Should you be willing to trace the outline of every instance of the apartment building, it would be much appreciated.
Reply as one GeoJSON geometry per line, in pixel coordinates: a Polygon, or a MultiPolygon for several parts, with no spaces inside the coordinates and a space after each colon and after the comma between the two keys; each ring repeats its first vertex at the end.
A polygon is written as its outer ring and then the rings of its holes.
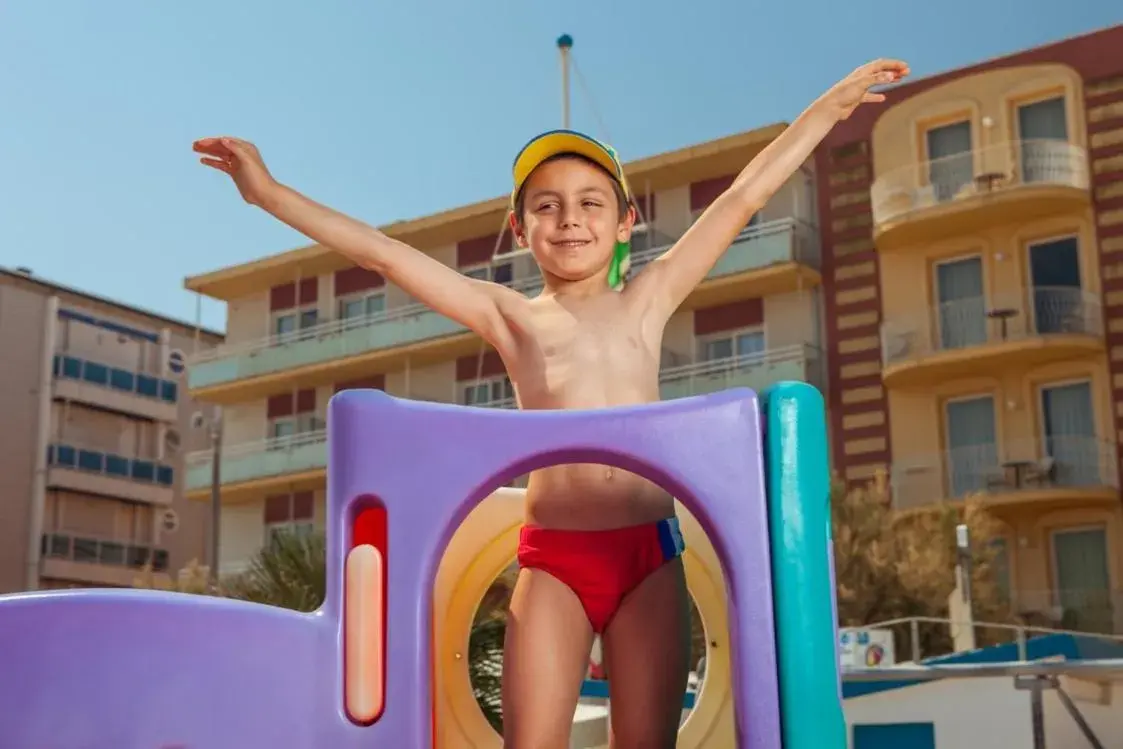
{"type": "Polygon", "coordinates": [[[1119,477],[1123,382],[1123,58],[1122,25],[899,86],[884,105],[862,109],[837,127],[817,153],[834,456],[836,469],[853,483],[887,471],[897,507],[916,508],[982,491],[1004,525],[1002,581],[1019,612],[1054,626],[1123,631],[1123,524],[1119,477]]]}
{"type": "Polygon", "coordinates": [[[31,270],[0,268],[0,408],[5,424],[0,433],[0,593],[66,587],[130,587],[145,565],[162,577],[196,559],[206,562],[208,509],[204,504],[186,501],[183,487],[185,454],[210,442],[206,431],[192,427],[192,414],[212,407],[194,402],[185,388],[185,361],[190,354],[221,343],[222,335],[39,278],[31,270]]]}
{"type": "MultiPolygon", "coordinates": [[[[311,529],[323,526],[325,503],[325,416],[328,399],[338,390],[355,386],[380,388],[395,396],[492,407],[511,407],[513,394],[497,356],[476,336],[445,317],[421,307],[375,273],[352,267],[339,255],[315,245],[188,279],[186,287],[228,303],[228,341],[190,358],[188,381],[194,397],[221,404],[225,431],[221,468],[221,567],[236,571],[278,529],[311,529]]],[[[661,385],[666,399],[742,385],[760,389],[779,379],[809,380],[825,387],[814,166],[809,161],[747,225],[735,243],[667,327],[661,385]]],[[[625,165],[645,219],[635,234],[633,265],[636,269],[666,249],[751,159],[783,129],[772,126],[625,165]]],[[[483,274],[532,294],[540,287],[541,277],[530,255],[513,253],[509,231],[505,234],[506,196],[388,227],[384,230],[468,275],[483,274]]],[[[209,497],[213,457],[206,451],[188,456],[187,491],[191,497],[209,497]]]]}

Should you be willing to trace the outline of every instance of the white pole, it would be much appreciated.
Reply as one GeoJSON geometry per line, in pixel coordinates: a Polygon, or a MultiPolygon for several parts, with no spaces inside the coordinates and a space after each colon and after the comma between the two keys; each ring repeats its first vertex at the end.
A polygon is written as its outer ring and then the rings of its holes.
{"type": "Polygon", "coordinates": [[[570,124],[570,97],[569,74],[569,54],[573,44],[573,39],[569,34],[564,34],[558,38],[557,43],[560,55],[562,80],[562,127],[569,130],[570,124]]]}

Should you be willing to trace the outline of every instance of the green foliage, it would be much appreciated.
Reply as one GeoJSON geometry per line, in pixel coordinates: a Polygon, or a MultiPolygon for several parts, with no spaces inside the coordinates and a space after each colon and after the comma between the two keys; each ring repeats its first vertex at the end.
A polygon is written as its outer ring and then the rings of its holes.
{"type": "MultiPolygon", "coordinates": [[[[832,493],[832,511],[839,617],[840,626],[859,626],[893,619],[916,616],[948,618],[948,599],[956,585],[956,525],[966,524],[970,532],[972,551],[972,596],[974,620],[989,622],[1008,622],[1012,620],[994,574],[996,551],[994,542],[1000,535],[1001,527],[976,497],[906,512],[895,510],[883,477],[863,488],[846,491],[842,485],[836,485],[832,493]]],[[[947,624],[921,624],[919,648],[924,655],[947,651],[951,644],[947,624]]],[[[912,648],[911,627],[904,625],[894,628],[899,659],[908,659],[912,648]]],[[[980,645],[986,644],[986,634],[1003,641],[1008,638],[996,632],[977,631],[980,645]]]]}

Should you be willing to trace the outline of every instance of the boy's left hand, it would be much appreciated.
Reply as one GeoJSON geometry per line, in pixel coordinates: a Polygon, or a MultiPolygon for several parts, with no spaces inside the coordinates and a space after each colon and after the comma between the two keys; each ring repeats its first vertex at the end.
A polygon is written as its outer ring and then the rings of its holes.
{"type": "Polygon", "coordinates": [[[885,94],[872,93],[868,90],[873,86],[895,83],[908,75],[910,71],[907,64],[899,60],[879,59],[858,68],[834,86],[825,94],[823,99],[835,117],[840,120],[847,119],[860,104],[885,101],[885,94]]]}

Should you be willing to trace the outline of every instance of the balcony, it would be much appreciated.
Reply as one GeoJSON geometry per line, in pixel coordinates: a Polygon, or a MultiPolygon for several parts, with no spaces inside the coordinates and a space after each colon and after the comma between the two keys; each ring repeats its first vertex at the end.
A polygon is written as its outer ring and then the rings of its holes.
{"type": "Polygon", "coordinates": [[[736,387],[747,387],[759,392],[777,381],[806,381],[824,390],[822,356],[817,348],[803,344],[742,356],[701,362],[663,369],[660,375],[660,397],[666,400],[710,393],[736,387]]]}
{"type": "MultiPolygon", "coordinates": [[[[327,430],[316,430],[278,438],[233,445],[223,449],[220,478],[224,501],[232,502],[257,497],[274,489],[296,491],[323,487],[327,458],[327,430]]],[[[747,387],[759,391],[780,380],[794,380],[810,382],[821,389],[825,387],[821,352],[811,345],[801,344],[760,353],[667,368],[660,375],[662,399],[680,398],[735,387],[747,387]]],[[[212,485],[213,454],[209,449],[188,454],[186,458],[185,490],[192,499],[208,496],[212,485]]],[[[518,406],[512,397],[474,404],[478,407],[513,409],[518,406]]]]}
{"type": "Polygon", "coordinates": [[[999,367],[1026,367],[1083,356],[1104,349],[1102,308],[1099,296],[1077,287],[1032,287],[1015,293],[964,299],[937,305],[918,318],[887,321],[882,327],[883,381],[890,387],[929,387],[949,379],[999,367]]]}
{"type": "MultiPolygon", "coordinates": [[[[223,449],[220,476],[224,496],[234,500],[238,495],[266,491],[273,485],[284,485],[285,489],[296,491],[321,485],[327,458],[327,433],[322,429],[276,438],[233,445],[223,449]]],[[[188,494],[197,497],[209,492],[212,482],[213,453],[209,450],[190,453],[186,457],[185,489],[188,494]]]]}
{"type": "Polygon", "coordinates": [[[889,171],[877,178],[870,189],[875,239],[879,249],[886,250],[972,232],[987,226],[1063,213],[1088,205],[1091,199],[1087,155],[1085,148],[1060,140],[1031,140],[999,143],[972,151],[910,165],[889,171]]]}
{"type": "Polygon", "coordinates": [[[1039,505],[1075,506],[1094,502],[1117,503],[1119,495],[1118,458],[1115,442],[1097,437],[1059,435],[1041,439],[1019,439],[1000,444],[980,444],[895,460],[890,473],[894,507],[904,510],[915,509],[948,500],[959,500],[971,495],[984,495],[993,506],[1034,504],[1039,505]]]}
{"type": "Polygon", "coordinates": [[[171,381],[63,354],[56,354],[53,360],[54,390],[55,397],[125,414],[136,415],[156,421],[173,422],[177,420],[177,384],[171,381]]]}
{"type": "MultiPolygon", "coordinates": [[[[279,388],[310,387],[348,378],[349,370],[357,374],[391,370],[403,366],[407,354],[415,365],[452,358],[461,353],[477,353],[479,342],[466,328],[418,303],[364,317],[337,320],[282,335],[202,350],[189,361],[188,384],[196,396],[223,403],[245,400],[279,388]]],[[[750,227],[742,232],[689,301],[688,306],[719,303],[746,296],[764,296],[818,283],[820,257],[818,239],[813,227],[790,218],[750,227]]],[[[636,269],[666,251],[666,246],[640,251],[632,261],[636,269]]],[[[541,288],[540,277],[518,280],[512,287],[531,294],[541,288]]]]}
{"type": "Polygon", "coordinates": [[[40,575],[52,579],[107,586],[130,587],[146,565],[151,565],[152,571],[159,575],[166,575],[168,567],[168,552],[145,543],[102,539],[58,533],[49,533],[42,536],[41,548],[40,575]]]}
{"type": "Polygon", "coordinates": [[[63,443],[55,443],[48,446],[48,487],[123,499],[155,505],[170,506],[174,498],[174,473],[172,467],[149,459],[129,458],[97,450],[78,447],[63,443]]]}

